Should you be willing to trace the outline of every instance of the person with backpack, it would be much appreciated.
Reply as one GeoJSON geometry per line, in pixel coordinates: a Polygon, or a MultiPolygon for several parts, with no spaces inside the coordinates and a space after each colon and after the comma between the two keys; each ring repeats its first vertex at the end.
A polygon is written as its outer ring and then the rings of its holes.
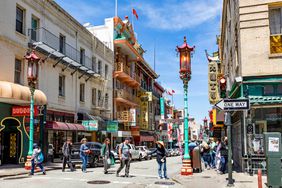
{"type": "Polygon", "coordinates": [[[120,159],[120,166],[117,171],[116,174],[117,177],[119,177],[120,170],[121,171],[124,167],[125,166],[126,166],[125,173],[125,177],[129,177],[129,173],[131,157],[130,149],[131,149],[129,144],[130,140],[130,138],[126,138],[123,143],[121,143],[118,150],[119,150],[118,154],[120,159]]]}
{"type": "Polygon", "coordinates": [[[72,163],[71,159],[72,145],[71,140],[69,137],[66,142],[64,144],[62,148],[63,158],[63,162],[62,171],[63,173],[65,171],[65,167],[67,163],[72,172],[75,171],[75,170],[72,163]]]}
{"type": "Polygon", "coordinates": [[[151,154],[157,153],[157,158],[156,158],[158,165],[158,171],[159,179],[170,179],[167,176],[166,158],[166,151],[165,146],[163,141],[157,141],[156,144],[157,144],[157,148],[151,152],[148,153],[148,155],[153,155],[151,154]],[[163,177],[162,174],[162,166],[163,168],[163,177]]]}
{"type": "Polygon", "coordinates": [[[110,149],[110,140],[111,139],[107,138],[104,140],[104,144],[102,145],[101,152],[101,156],[103,157],[104,169],[104,174],[108,174],[108,170],[109,166],[111,163],[110,152],[111,154],[110,149]]]}
{"type": "Polygon", "coordinates": [[[80,157],[82,161],[82,168],[81,168],[83,173],[86,173],[87,172],[86,169],[88,161],[88,156],[90,152],[89,148],[86,146],[87,140],[88,139],[84,138],[81,140],[80,153],[80,157]]]}
{"type": "Polygon", "coordinates": [[[30,171],[29,175],[34,175],[34,171],[36,166],[37,166],[42,170],[40,171],[44,174],[42,175],[46,175],[45,169],[44,168],[42,164],[44,160],[44,157],[42,151],[39,146],[35,143],[33,145],[33,153],[31,159],[31,173],[30,171]]]}

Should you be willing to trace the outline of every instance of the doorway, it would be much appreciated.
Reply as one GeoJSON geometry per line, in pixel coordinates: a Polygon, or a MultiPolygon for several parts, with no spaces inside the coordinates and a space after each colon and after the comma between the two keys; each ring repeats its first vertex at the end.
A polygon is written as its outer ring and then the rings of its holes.
{"type": "Polygon", "coordinates": [[[1,146],[2,160],[2,164],[17,164],[19,163],[19,159],[21,152],[21,134],[18,128],[20,125],[18,121],[14,119],[7,119],[3,121],[2,125],[6,126],[5,127],[1,132],[1,138],[2,144],[1,142],[2,148],[1,146]]]}

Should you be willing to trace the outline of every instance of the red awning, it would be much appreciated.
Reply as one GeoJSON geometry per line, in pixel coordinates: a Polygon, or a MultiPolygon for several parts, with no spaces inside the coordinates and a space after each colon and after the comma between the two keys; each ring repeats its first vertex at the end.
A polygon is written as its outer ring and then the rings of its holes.
{"type": "Polygon", "coordinates": [[[69,130],[85,131],[86,131],[85,127],[83,125],[79,124],[70,123],[66,123],[69,128],[69,130]]]}
{"type": "Polygon", "coordinates": [[[69,130],[69,128],[66,123],[53,121],[49,121],[48,123],[47,121],[46,127],[47,129],[62,130],[69,130]]]}
{"type": "Polygon", "coordinates": [[[66,123],[66,124],[69,128],[69,130],[72,130],[76,131],[77,129],[76,125],[71,123],[66,123]]]}
{"type": "Polygon", "coordinates": [[[84,126],[80,124],[75,124],[77,128],[78,131],[86,131],[86,130],[85,126],[84,126]]]}
{"type": "Polygon", "coordinates": [[[142,136],[141,134],[140,138],[140,142],[143,142],[141,141],[146,142],[153,142],[155,140],[154,137],[155,136],[142,136]]]}

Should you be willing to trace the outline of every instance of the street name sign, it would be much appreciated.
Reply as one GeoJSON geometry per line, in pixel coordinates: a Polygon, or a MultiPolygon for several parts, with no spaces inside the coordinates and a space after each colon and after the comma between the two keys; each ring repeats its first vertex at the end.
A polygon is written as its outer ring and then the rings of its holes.
{"type": "Polygon", "coordinates": [[[249,99],[226,99],[222,100],[215,104],[215,108],[216,107],[221,110],[228,111],[232,111],[249,110],[250,108],[250,104],[249,99]]]}

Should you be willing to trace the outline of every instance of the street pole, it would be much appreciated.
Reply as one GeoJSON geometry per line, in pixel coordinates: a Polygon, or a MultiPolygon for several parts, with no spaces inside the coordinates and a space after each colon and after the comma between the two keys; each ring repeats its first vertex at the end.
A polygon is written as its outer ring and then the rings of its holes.
{"type": "Polygon", "coordinates": [[[190,159],[188,143],[189,137],[189,133],[188,116],[188,78],[184,78],[183,80],[184,88],[184,150],[183,165],[181,171],[181,175],[185,175],[186,176],[191,175],[193,174],[193,170],[191,164],[191,159],[190,159]]]}
{"type": "Polygon", "coordinates": [[[225,123],[227,127],[227,131],[228,145],[228,182],[227,186],[229,187],[234,186],[234,182],[232,176],[232,146],[231,139],[232,141],[231,136],[231,127],[232,125],[231,120],[231,116],[230,112],[226,112],[226,116],[225,118],[226,122],[225,123]]]}

